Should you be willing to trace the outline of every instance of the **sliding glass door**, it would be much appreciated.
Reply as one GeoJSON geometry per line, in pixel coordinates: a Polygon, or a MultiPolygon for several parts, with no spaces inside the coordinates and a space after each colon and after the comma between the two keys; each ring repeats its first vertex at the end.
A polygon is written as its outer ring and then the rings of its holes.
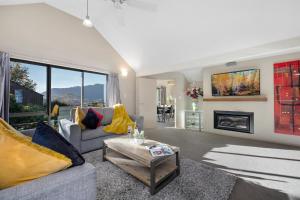
{"type": "Polygon", "coordinates": [[[102,107],[105,105],[106,97],[106,76],[99,74],[84,72],[84,88],[83,105],[86,107],[91,107],[89,106],[96,107],[102,107]]]}
{"type": "Polygon", "coordinates": [[[23,130],[35,128],[37,123],[40,121],[48,122],[56,128],[59,120],[64,118],[69,119],[71,109],[80,106],[84,106],[101,107],[105,106],[106,94],[106,87],[107,75],[104,74],[55,66],[14,59],[11,59],[11,75],[10,98],[10,112],[9,121],[12,126],[19,130],[23,130]]]}
{"type": "Polygon", "coordinates": [[[26,63],[16,61],[11,63],[11,71],[10,94],[10,105],[9,112],[10,110],[9,118],[10,124],[17,129],[22,130],[34,128],[39,121],[47,121],[48,117],[47,112],[47,66],[34,64],[26,63]]]}
{"type": "Polygon", "coordinates": [[[58,68],[51,68],[51,120],[56,127],[57,125],[57,120],[64,118],[69,119],[71,109],[78,106],[81,106],[81,94],[82,76],[82,72],[78,71],[64,69],[58,68]]]}

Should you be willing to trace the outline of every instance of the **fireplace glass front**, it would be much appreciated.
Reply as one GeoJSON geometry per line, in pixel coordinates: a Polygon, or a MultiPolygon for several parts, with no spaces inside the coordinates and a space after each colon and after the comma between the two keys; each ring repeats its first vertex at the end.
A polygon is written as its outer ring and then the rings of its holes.
{"type": "Polygon", "coordinates": [[[254,129],[253,124],[253,120],[254,114],[249,112],[245,112],[227,111],[214,111],[214,128],[218,129],[234,131],[248,133],[253,133],[254,129]]]}

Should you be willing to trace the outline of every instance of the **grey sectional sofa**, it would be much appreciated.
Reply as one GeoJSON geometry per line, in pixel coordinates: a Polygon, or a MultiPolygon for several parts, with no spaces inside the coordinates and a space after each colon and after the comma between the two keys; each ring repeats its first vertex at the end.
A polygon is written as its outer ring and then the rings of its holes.
{"type": "MultiPolygon", "coordinates": [[[[59,133],[65,137],[71,144],[77,148],[80,153],[84,153],[98,149],[102,148],[103,140],[108,138],[121,136],[116,134],[103,132],[103,129],[105,126],[111,124],[114,111],[114,109],[109,107],[104,108],[92,108],[104,115],[104,117],[100,124],[104,125],[93,130],[88,129],[83,130],[76,124],[74,122],[75,109],[72,109],[70,115],[70,119],[63,119],[59,121],[59,133]]],[[[131,119],[136,122],[139,130],[143,130],[144,119],[142,116],[130,115],[131,119]]],[[[88,108],[83,108],[83,112],[87,112],[88,108]]]]}
{"type": "MultiPolygon", "coordinates": [[[[84,165],[74,167],[43,177],[36,179],[5,189],[0,190],[0,200],[96,200],[96,170],[94,166],[89,163],[82,164],[84,165]]],[[[33,128],[32,130],[22,131],[23,134],[32,137],[34,130],[33,128]]]]}
{"type": "Polygon", "coordinates": [[[6,189],[0,190],[0,199],[3,200],[96,200],[96,171],[94,166],[88,163],[84,163],[86,164],[68,169],[40,178],[12,187],[6,189]]]}

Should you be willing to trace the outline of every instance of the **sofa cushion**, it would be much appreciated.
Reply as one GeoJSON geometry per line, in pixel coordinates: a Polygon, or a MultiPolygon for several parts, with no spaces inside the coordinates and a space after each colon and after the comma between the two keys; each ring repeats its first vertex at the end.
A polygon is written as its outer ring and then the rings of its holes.
{"type": "Polygon", "coordinates": [[[24,137],[14,131],[0,127],[0,190],[8,187],[12,186],[44,176],[48,175],[55,172],[59,171],[68,167],[72,164],[70,159],[61,154],[31,142],[31,141],[24,137]]]}
{"type": "Polygon", "coordinates": [[[90,108],[86,114],[85,118],[82,121],[82,122],[85,126],[86,128],[91,129],[95,129],[99,126],[97,126],[100,120],[99,119],[96,113],[90,108]]]}
{"type": "MultiPolygon", "coordinates": [[[[103,120],[101,121],[101,125],[106,125],[111,124],[114,111],[114,108],[108,107],[100,108],[96,107],[92,107],[94,110],[98,112],[104,116],[103,120]]],[[[71,109],[70,116],[71,120],[69,121],[75,122],[75,115],[76,109],[74,108],[75,109],[71,109]]],[[[87,112],[89,108],[82,108],[83,112],[85,113],[87,112]]]]}
{"type": "Polygon", "coordinates": [[[98,110],[95,110],[99,112],[104,116],[101,122],[101,125],[105,126],[112,123],[112,120],[114,112],[114,108],[108,107],[103,108],[98,110]]]}
{"type": "Polygon", "coordinates": [[[77,107],[75,113],[75,118],[74,122],[80,126],[82,128],[80,129],[85,129],[85,126],[82,122],[82,121],[85,117],[85,112],[79,107],[77,107]]]}
{"type": "Polygon", "coordinates": [[[82,132],[82,140],[89,140],[94,139],[100,137],[104,137],[110,135],[110,134],[103,131],[104,126],[100,126],[95,129],[87,129],[83,131],[82,132]]]}
{"type": "Polygon", "coordinates": [[[14,132],[15,133],[19,136],[23,137],[31,141],[31,137],[25,135],[18,131],[9,124],[4,120],[1,118],[0,119],[0,127],[1,127],[5,129],[7,129],[14,132]]]}
{"type": "Polygon", "coordinates": [[[99,112],[94,109],[91,108],[91,109],[97,116],[99,120],[98,125],[97,123],[97,127],[100,127],[101,125],[101,121],[103,120],[104,116],[99,112]]]}
{"type": "Polygon", "coordinates": [[[108,136],[95,138],[91,140],[84,140],[86,141],[82,140],[81,143],[81,152],[84,153],[92,151],[99,149],[101,149],[103,146],[103,141],[110,138],[116,137],[120,137],[119,135],[111,134],[106,135],[108,136]]]}
{"type": "Polygon", "coordinates": [[[32,141],[35,143],[43,146],[53,150],[64,155],[72,160],[72,166],[76,166],[84,164],[85,160],[84,159],[74,146],[71,144],[61,135],[54,129],[50,126],[46,124],[43,122],[39,122],[37,126],[36,130],[33,136],[32,141]]]}

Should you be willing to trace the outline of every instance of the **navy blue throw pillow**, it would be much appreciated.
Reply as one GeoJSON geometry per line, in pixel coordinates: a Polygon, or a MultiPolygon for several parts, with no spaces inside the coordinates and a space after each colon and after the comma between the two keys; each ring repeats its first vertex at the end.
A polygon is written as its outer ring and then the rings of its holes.
{"type": "Polygon", "coordinates": [[[91,109],[88,109],[88,113],[87,111],[85,118],[82,121],[82,123],[87,127],[85,128],[92,129],[96,129],[99,122],[99,119],[95,112],[91,109]]]}
{"type": "Polygon", "coordinates": [[[55,151],[64,155],[72,160],[72,166],[70,167],[81,165],[85,163],[84,159],[75,147],[71,144],[62,136],[54,129],[50,126],[46,124],[43,122],[39,122],[37,126],[34,134],[32,138],[32,142],[33,142],[40,145],[55,151]]]}

